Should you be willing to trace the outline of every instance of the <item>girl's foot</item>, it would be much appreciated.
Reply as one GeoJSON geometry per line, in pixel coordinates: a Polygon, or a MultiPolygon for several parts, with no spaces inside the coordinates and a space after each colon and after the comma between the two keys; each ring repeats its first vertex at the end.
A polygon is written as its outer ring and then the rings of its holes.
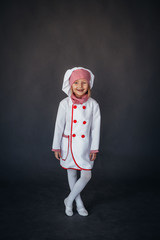
{"type": "Polygon", "coordinates": [[[73,214],[73,212],[72,207],[67,206],[67,197],[64,201],[65,208],[65,212],[67,216],[72,216],[73,214]]]}
{"type": "Polygon", "coordinates": [[[88,216],[88,214],[87,210],[83,207],[81,208],[77,208],[77,213],[78,211],[79,215],[84,216],[88,216]]]}

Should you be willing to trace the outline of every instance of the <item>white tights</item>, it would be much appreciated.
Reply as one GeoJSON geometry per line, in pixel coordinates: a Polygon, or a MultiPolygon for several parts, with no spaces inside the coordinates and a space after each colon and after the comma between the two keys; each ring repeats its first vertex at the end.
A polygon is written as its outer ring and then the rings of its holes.
{"type": "Polygon", "coordinates": [[[80,178],[77,181],[77,170],[72,169],[68,169],[67,171],[68,177],[69,186],[71,191],[67,198],[67,206],[72,207],[73,202],[75,199],[77,207],[78,208],[83,208],[84,206],[81,198],[80,193],[85,187],[87,183],[88,183],[91,178],[91,171],[81,170],[80,178]]]}

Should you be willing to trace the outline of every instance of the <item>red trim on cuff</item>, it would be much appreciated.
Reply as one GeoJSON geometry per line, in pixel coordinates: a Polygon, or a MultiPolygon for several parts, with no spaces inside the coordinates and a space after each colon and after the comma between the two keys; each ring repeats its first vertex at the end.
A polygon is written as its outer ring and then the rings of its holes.
{"type": "Polygon", "coordinates": [[[52,149],[51,151],[55,152],[59,152],[61,150],[59,149],[52,149]]]}
{"type": "Polygon", "coordinates": [[[91,150],[90,153],[98,153],[100,151],[96,150],[91,150]]]}

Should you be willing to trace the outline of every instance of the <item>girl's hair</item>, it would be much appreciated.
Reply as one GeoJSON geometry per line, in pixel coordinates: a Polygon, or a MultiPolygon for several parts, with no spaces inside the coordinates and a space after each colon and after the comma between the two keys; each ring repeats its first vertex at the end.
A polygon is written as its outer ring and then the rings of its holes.
{"type": "MultiPolygon", "coordinates": [[[[88,92],[87,90],[88,97],[91,97],[91,92],[90,85],[88,85],[88,92]]],[[[72,87],[71,86],[70,92],[71,90],[71,96],[73,92],[72,87]]]]}
{"type": "Polygon", "coordinates": [[[90,84],[88,87],[88,97],[91,97],[91,93],[90,84]]]}

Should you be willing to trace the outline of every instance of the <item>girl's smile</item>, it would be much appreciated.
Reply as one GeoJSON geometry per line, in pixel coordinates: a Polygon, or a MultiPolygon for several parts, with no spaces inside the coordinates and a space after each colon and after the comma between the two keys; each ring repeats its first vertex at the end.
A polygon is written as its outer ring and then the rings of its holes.
{"type": "Polygon", "coordinates": [[[72,90],[76,97],[79,98],[80,98],[84,95],[85,95],[88,90],[88,85],[89,87],[88,81],[85,79],[79,79],[75,81],[72,85],[72,90]]]}

